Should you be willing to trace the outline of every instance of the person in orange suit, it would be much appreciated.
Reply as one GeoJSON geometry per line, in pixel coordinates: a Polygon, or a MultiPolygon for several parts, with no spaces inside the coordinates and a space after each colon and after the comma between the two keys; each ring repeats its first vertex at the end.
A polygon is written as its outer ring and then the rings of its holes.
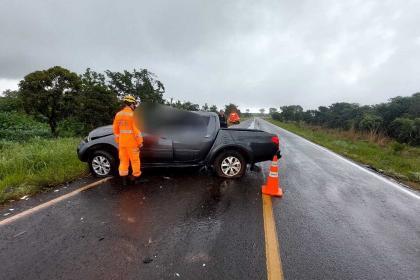
{"type": "Polygon", "coordinates": [[[115,140],[119,147],[119,158],[120,162],[119,167],[119,174],[122,179],[123,185],[127,185],[127,181],[130,162],[132,169],[132,174],[135,182],[141,176],[140,165],[140,149],[143,144],[143,140],[141,132],[135,124],[134,111],[137,106],[137,102],[134,96],[130,95],[126,95],[123,99],[123,101],[126,106],[116,114],[113,124],[113,131],[115,136],[115,140]]]}

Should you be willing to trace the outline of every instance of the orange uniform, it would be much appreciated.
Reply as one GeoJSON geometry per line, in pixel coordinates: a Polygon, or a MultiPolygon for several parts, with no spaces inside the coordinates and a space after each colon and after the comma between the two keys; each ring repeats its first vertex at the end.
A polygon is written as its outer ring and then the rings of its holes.
{"type": "Polygon", "coordinates": [[[114,120],[113,125],[113,131],[115,136],[115,140],[119,146],[119,157],[120,161],[119,170],[119,176],[128,176],[128,169],[131,161],[133,176],[137,177],[141,175],[140,166],[140,158],[139,147],[143,144],[143,139],[140,131],[137,127],[134,120],[134,113],[132,109],[128,106],[117,113],[114,120]]]}
{"type": "Polygon", "coordinates": [[[229,122],[234,123],[239,123],[240,119],[237,113],[234,112],[230,114],[229,117],[229,122]]]}

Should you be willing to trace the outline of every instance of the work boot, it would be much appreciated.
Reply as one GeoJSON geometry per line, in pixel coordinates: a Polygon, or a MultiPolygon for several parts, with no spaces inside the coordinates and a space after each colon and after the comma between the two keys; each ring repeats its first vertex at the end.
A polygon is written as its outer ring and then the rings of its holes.
{"type": "Polygon", "coordinates": [[[127,176],[121,176],[121,182],[123,186],[127,186],[128,185],[127,176]]]}
{"type": "Polygon", "coordinates": [[[134,184],[138,184],[142,182],[141,181],[140,176],[133,176],[133,182],[134,184]]]}

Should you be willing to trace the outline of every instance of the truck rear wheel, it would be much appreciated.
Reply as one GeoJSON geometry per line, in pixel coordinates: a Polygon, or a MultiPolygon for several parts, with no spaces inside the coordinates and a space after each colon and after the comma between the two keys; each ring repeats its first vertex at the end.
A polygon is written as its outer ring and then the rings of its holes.
{"type": "Polygon", "coordinates": [[[244,157],[240,152],[236,151],[224,151],[217,156],[214,162],[214,167],[216,172],[218,176],[226,178],[239,178],[243,176],[246,170],[246,165],[247,165],[246,161],[244,157]]]}

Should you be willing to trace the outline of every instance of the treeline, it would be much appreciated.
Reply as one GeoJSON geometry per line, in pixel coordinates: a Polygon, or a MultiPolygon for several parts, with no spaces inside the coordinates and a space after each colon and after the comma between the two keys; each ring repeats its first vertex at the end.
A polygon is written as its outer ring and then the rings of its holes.
{"type": "Polygon", "coordinates": [[[395,139],[401,143],[407,143],[413,145],[420,145],[420,93],[416,93],[408,97],[399,97],[391,98],[388,102],[379,104],[362,106],[358,104],[341,102],[333,104],[327,107],[321,106],[315,110],[305,110],[299,105],[282,106],[279,113],[276,108],[270,108],[270,114],[273,119],[284,121],[304,122],[311,125],[315,125],[330,128],[345,130],[353,129],[357,131],[366,132],[373,134],[381,134],[395,139]]]}
{"type": "MultiPolygon", "coordinates": [[[[89,68],[83,74],[78,74],[62,67],[56,66],[45,70],[35,71],[25,76],[20,82],[17,91],[6,90],[0,98],[0,139],[13,140],[24,140],[28,137],[33,136],[47,137],[52,136],[80,136],[99,126],[111,124],[115,114],[122,106],[121,98],[128,93],[139,98],[143,102],[165,104],[181,109],[195,111],[199,110],[216,112],[220,111],[216,105],[208,105],[207,103],[202,106],[188,101],[182,102],[178,100],[165,100],[163,96],[165,92],[165,87],[155,74],[145,69],[117,72],[108,70],[103,73],[97,72],[89,68]]],[[[229,104],[224,107],[226,115],[233,111],[241,112],[235,104],[229,104]]]]}

